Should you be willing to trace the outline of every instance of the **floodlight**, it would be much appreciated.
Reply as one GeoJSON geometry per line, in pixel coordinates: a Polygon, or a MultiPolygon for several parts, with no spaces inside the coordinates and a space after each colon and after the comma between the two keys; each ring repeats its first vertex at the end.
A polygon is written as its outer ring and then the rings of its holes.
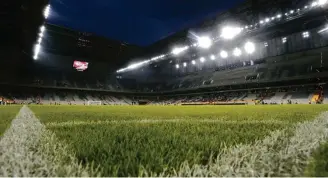
{"type": "Polygon", "coordinates": [[[198,39],[198,43],[199,47],[207,49],[208,48],[212,46],[212,40],[208,37],[199,37],[198,39]]]}
{"type": "Polygon", "coordinates": [[[323,5],[327,3],[327,0],[318,0],[318,3],[319,5],[323,5]]]}
{"type": "Polygon", "coordinates": [[[263,24],[265,22],[262,20],[261,19],[260,24],[263,24]]]}
{"type": "Polygon", "coordinates": [[[38,38],[38,44],[41,44],[42,40],[42,38],[38,38]]]}
{"type": "Polygon", "coordinates": [[[40,38],[44,37],[43,36],[43,33],[41,31],[39,34],[40,38]]]}
{"type": "MultiPolygon", "coordinates": [[[[238,27],[231,27],[227,26],[229,27],[224,27],[221,32],[221,37],[225,39],[232,39],[241,33],[242,29],[238,27]]],[[[247,29],[248,27],[249,26],[244,27],[247,29]]]]}
{"type": "Polygon", "coordinates": [[[286,43],[287,41],[287,37],[283,37],[282,40],[283,43],[286,43]]]}
{"type": "Polygon", "coordinates": [[[176,64],[176,69],[179,69],[180,65],[179,67],[179,64],[176,64]]]}
{"type": "Polygon", "coordinates": [[[266,41],[264,44],[265,47],[268,47],[268,43],[266,41]]]}
{"type": "Polygon", "coordinates": [[[194,60],[193,59],[191,63],[194,65],[196,65],[196,61],[194,60]]]}
{"type": "Polygon", "coordinates": [[[228,57],[228,53],[227,52],[223,50],[223,51],[220,52],[220,56],[223,58],[227,58],[228,57]]]}
{"type": "Polygon", "coordinates": [[[271,19],[267,18],[266,17],[265,22],[269,22],[270,20],[271,19]]]}
{"type": "Polygon", "coordinates": [[[292,10],[291,9],[290,14],[293,14],[294,12],[294,10],[292,10]]]}
{"type": "Polygon", "coordinates": [[[211,60],[215,60],[215,56],[213,55],[211,55],[210,58],[211,60]]]}
{"type": "Polygon", "coordinates": [[[302,33],[303,38],[309,38],[310,36],[309,32],[307,31],[302,33]]]}
{"type": "Polygon", "coordinates": [[[50,13],[50,5],[47,5],[44,10],[44,17],[47,19],[50,13]]]}
{"type": "Polygon", "coordinates": [[[279,14],[278,13],[277,18],[281,18],[282,16],[283,15],[279,14]]]}
{"type": "Polygon", "coordinates": [[[271,20],[274,20],[275,18],[276,17],[272,17],[271,20]]]}
{"type": "Polygon", "coordinates": [[[307,6],[303,7],[306,9],[309,7],[307,6]]]}
{"type": "Polygon", "coordinates": [[[43,33],[45,29],[46,28],[42,25],[40,28],[40,31],[43,33]]]}
{"type": "Polygon", "coordinates": [[[253,54],[251,53],[255,52],[255,47],[254,43],[250,42],[248,42],[244,45],[246,46],[244,47],[246,52],[249,54],[253,54]]]}
{"type": "Polygon", "coordinates": [[[201,57],[200,60],[201,63],[204,63],[205,62],[205,58],[203,57],[201,57]]]}
{"type": "Polygon", "coordinates": [[[242,53],[242,52],[239,48],[235,48],[233,52],[234,56],[239,57],[242,53]]]}
{"type": "Polygon", "coordinates": [[[40,48],[41,48],[40,44],[36,44],[34,50],[34,57],[32,57],[36,60],[38,57],[39,51],[40,53],[40,48]]]}
{"type": "Polygon", "coordinates": [[[184,67],[187,67],[187,63],[185,61],[183,64],[184,67]]]}
{"type": "Polygon", "coordinates": [[[319,4],[315,1],[310,5],[313,7],[317,6],[319,4]]]}
{"type": "Polygon", "coordinates": [[[185,52],[188,48],[189,50],[189,46],[184,46],[186,47],[179,48],[175,48],[172,50],[172,54],[177,55],[183,52],[184,50],[185,52]]]}

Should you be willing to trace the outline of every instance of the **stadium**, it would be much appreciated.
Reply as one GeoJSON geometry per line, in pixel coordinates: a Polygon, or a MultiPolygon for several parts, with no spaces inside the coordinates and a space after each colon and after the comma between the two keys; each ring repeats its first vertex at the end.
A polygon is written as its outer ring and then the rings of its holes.
{"type": "Polygon", "coordinates": [[[107,38],[93,33],[77,30],[51,23],[47,19],[52,16],[58,15],[47,0],[26,2],[5,2],[6,7],[0,10],[7,20],[3,22],[2,34],[4,38],[1,48],[0,71],[0,176],[45,177],[91,177],[95,176],[112,177],[262,177],[307,177],[328,176],[328,94],[327,84],[328,78],[328,0],[246,0],[234,7],[217,14],[199,24],[184,29],[145,47],[107,38]]]}

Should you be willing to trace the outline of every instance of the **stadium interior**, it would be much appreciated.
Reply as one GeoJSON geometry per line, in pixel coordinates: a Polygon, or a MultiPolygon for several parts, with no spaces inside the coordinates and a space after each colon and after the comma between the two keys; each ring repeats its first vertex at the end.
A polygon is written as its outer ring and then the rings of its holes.
{"type": "Polygon", "coordinates": [[[94,103],[105,105],[162,104],[277,104],[285,103],[314,104],[327,103],[326,84],[328,77],[328,24],[326,18],[327,6],[321,5],[321,1],[313,5],[306,0],[290,1],[269,1],[261,0],[255,1],[249,0],[234,8],[224,12],[190,29],[186,29],[147,47],[141,47],[101,37],[90,33],[77,31],[47,23],[42,18],[46,13],[51,15],[51,8],[47,1],[33,1],[23,4],[7,1],[7,10],[3,10],[11,20],[2,33],[12,40],[2,48],[1,57],[0,93],[2,104],[16,103],[39,104],[62,104],[83,105],[94,103]],[[22,25],[15,18],[30,22],[22,25]]]}
{"type": "Polygon", "coordinates": [[[0,125],[0,177],[312,177],[328,177],[328,0],[210,0],[206,1],[150,0],[4,0],[0,9],[0,125]],[[188,25],[186,17],[194,19],[197,13],[211,14],[210,9],[221,10],[213,16],[206,16],[201,24],[188,25]],[[130,44],[123,41],[128,39],[141,39],[143,43],[130,44]],[[173,30],[173,21],[181,27],[189,26],[180,31],[173,30]],[[156,37],[161,40],[147,46],[141,46],[156,37]],[[111,40],[108,27],[121,34],[115,34],[111,40]],[[87,29],[102,29],[94,32],[83,31],[82,25],[87,29]],[[165,31],[176,31],[162,39],[165,31]],[[150,26],[140,25],[147,18],[150,26]],[[232,9],[228,4],[241,2],[232,9]],[[161,34],[159,27],[167,25],[161,34]],[[124,28],[139,25],[136,29],[124,28]],[[170,14],[165,18],[164,11],[170,14]],[[186,21],[183,25],[178,19],[186,21]]]}

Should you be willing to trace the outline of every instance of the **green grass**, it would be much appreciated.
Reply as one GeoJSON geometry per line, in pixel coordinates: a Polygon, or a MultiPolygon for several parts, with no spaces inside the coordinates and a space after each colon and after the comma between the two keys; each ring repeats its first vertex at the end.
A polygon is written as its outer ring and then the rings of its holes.
{"type": "Polygon", "coordinates": [[[22,106],[0,106],[0,136],[2,136],[2,135],[5,131],[10,125],[11,122],[15,117],[18,113],[21,107],[22,106]]]}
{"type": "Polygon", "coordinates": [[[55,132],[58,137],[68,143],[75,152],[78,159],[84,163],[93,161],[101,166],[103,176],[138,176],[143,168],[151,172],[159,173],[166,169],[177,169],[185,160],[190,164],[206,164],[209,160],[211,154],[216,155],[224,144],[230,146],[239,143],[251,143],[266,136],[273,130],[287,128],[293,124],[313,118],[321,112],[328,109],[326,105],[289,105],[277,106],[158,106],[66,106],[31,106],[31,108],[46,126],[51,130],[55,132]]]}
{"type": "Polygon", "coordinates": [[[318,150],[316,150],[313,154],[313,158],[310,163],[306,169],[305,174],[305,176],[310,177],[327,177],[328,175],[328,143],[324,143],[326,144],[321,145],[318,150]]]}

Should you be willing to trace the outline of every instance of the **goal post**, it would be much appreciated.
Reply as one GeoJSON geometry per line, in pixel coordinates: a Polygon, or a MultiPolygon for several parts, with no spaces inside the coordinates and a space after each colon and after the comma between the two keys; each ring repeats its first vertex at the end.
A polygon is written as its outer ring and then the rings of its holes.
{"type": "Polygon", "coordinates": [[[89,101],[88,100],[87,105],[102,105],[102,102],[100,101],[89,101]]]}

